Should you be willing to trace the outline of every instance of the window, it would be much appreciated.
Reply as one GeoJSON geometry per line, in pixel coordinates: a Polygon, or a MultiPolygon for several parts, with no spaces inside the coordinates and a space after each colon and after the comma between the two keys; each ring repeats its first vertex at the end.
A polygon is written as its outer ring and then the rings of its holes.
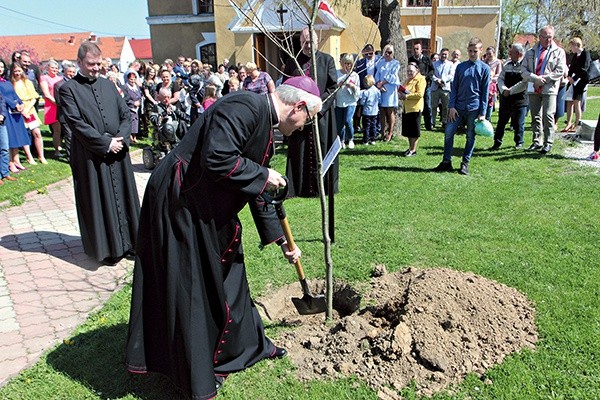
{"type": "Polygon", "coordinates": [[[213,65],[213,72],[217,70],[216,44],[212,43],[213,44],[208,44],[204,46],[200,47],[200,58],[202,63],[209,64],[213,65]]]}
{"type": "Polygon", "coordinates": [[[431,7],[432,5],[432,0],[406,0],[406,6],[409,7],[431,7]]]}
{"type": "Polygon", "coordinates": [[[203,14],[213,14],[214,12],[214,4],[213,0],[194,0],[193,5],[193,11],[194,15],[203,14]]]}

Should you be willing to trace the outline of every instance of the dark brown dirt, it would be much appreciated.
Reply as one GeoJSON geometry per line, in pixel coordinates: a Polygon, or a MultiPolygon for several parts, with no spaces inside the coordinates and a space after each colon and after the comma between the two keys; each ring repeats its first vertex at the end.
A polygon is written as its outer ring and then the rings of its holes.
{"type": "MultiPolygon", "coordinates": [[[[537,329],[534,322],[535,311],[530,301],[522,294],[514,289],[474,274],[445,269],[408,269],[400,272],[387,274],[384,266],[377,266],[369,286],[355,289],[343,284],[337,284],[334,289],[334,320],[329,324],[324,323],[324,315],[299,316],[289,297],[302,297],[299,284],[289,285],[257,301],[266,319],[295,327],[284,333],[276,342],[280,346],[286,347],[300,379],[331,379],[355,374],[376,389],[381,399],[398,399],[397,392],[414,380],[420,394],[431,395],[463,380],[467,373],[473,372],[481,376],[493,365],[501,363],[506,356],[523,348],[533,348],[537,340],[537,329]]],[[[324,293],[323,282],[315,282],[312,287],[315,293],[324,293]]]]}

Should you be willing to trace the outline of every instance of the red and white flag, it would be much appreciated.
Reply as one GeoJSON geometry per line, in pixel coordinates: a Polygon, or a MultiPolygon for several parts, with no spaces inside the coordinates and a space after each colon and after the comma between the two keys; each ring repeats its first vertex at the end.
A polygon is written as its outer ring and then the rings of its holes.
{"type": "Polygon", "coordinates": [[[318,9],[330,14],[334,17],[337,18],[337,17],[334,12],[332,7],[328,4],[328,2],[324,0],[320,0],[318,7],[318,9]]]}

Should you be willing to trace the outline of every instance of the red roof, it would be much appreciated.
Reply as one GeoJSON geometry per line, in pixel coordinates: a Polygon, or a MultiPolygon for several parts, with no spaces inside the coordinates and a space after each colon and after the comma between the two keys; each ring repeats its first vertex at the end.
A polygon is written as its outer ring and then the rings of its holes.
{"type": "Polygon", "coordinates": [[[133,38],[129,40],[130,44],[136,59],[147,60],[152,60],[152,56],[151,39],[135,39],[133,38]]]}
{"type": "Polygon", "coordinates": [[[514,37],[513,42],[516,43],[522,44],[523,46],[527,46],[532,47],[537,41],[537,35],[533,34],[516,34],[514,37]]]}
{"type": "MultiPolygon", "coordinates": [[[[52,58],[58,61],[67,60],[76,60],[77,51],[80,45],[85,41],[90,39],[93,34],[90,32],[78,33],[60,33],[36,35],[10,36],[0,36],[0,53],[5,59],[9,60],[13,51],[25,49],[30,51],[33,61],[37,63],[44,62],[52,58]]],[[[97,37],[96,42],[101,49],[104,57],[116,58],[120,58],[124,42],[127,39],[122,35],[121,37],[97,37]]]]}
{"type": "MultiPolygon", "coordinates": [[[[533,47],[537,42],[537,35],[535,34],[515,34],[513,42],[515,43],[519,43],[523,45],[527,49],[533,47]]],[[[555,38],[553,41],[558,47],[564,48],[563,44],[555,38]]]]}

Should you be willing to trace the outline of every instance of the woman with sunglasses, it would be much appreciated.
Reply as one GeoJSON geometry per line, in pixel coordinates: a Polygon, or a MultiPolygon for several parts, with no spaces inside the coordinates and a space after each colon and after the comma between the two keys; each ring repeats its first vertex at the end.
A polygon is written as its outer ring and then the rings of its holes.
{"type": "Polygon", "coordinates": [[[395,111],[398,106],[398,97],[397,88],[400,83],[398,72],[400,68],[399,61],[394,58],[394,46],[388,43],[383,50],[383,57],[377,65],[375,77],[377,87],[381,92],[381,102],[380,106],[381,118],[381,126],[383,137],[386,142],[390,141],[392,136],[395,122],[395,111]]]}

